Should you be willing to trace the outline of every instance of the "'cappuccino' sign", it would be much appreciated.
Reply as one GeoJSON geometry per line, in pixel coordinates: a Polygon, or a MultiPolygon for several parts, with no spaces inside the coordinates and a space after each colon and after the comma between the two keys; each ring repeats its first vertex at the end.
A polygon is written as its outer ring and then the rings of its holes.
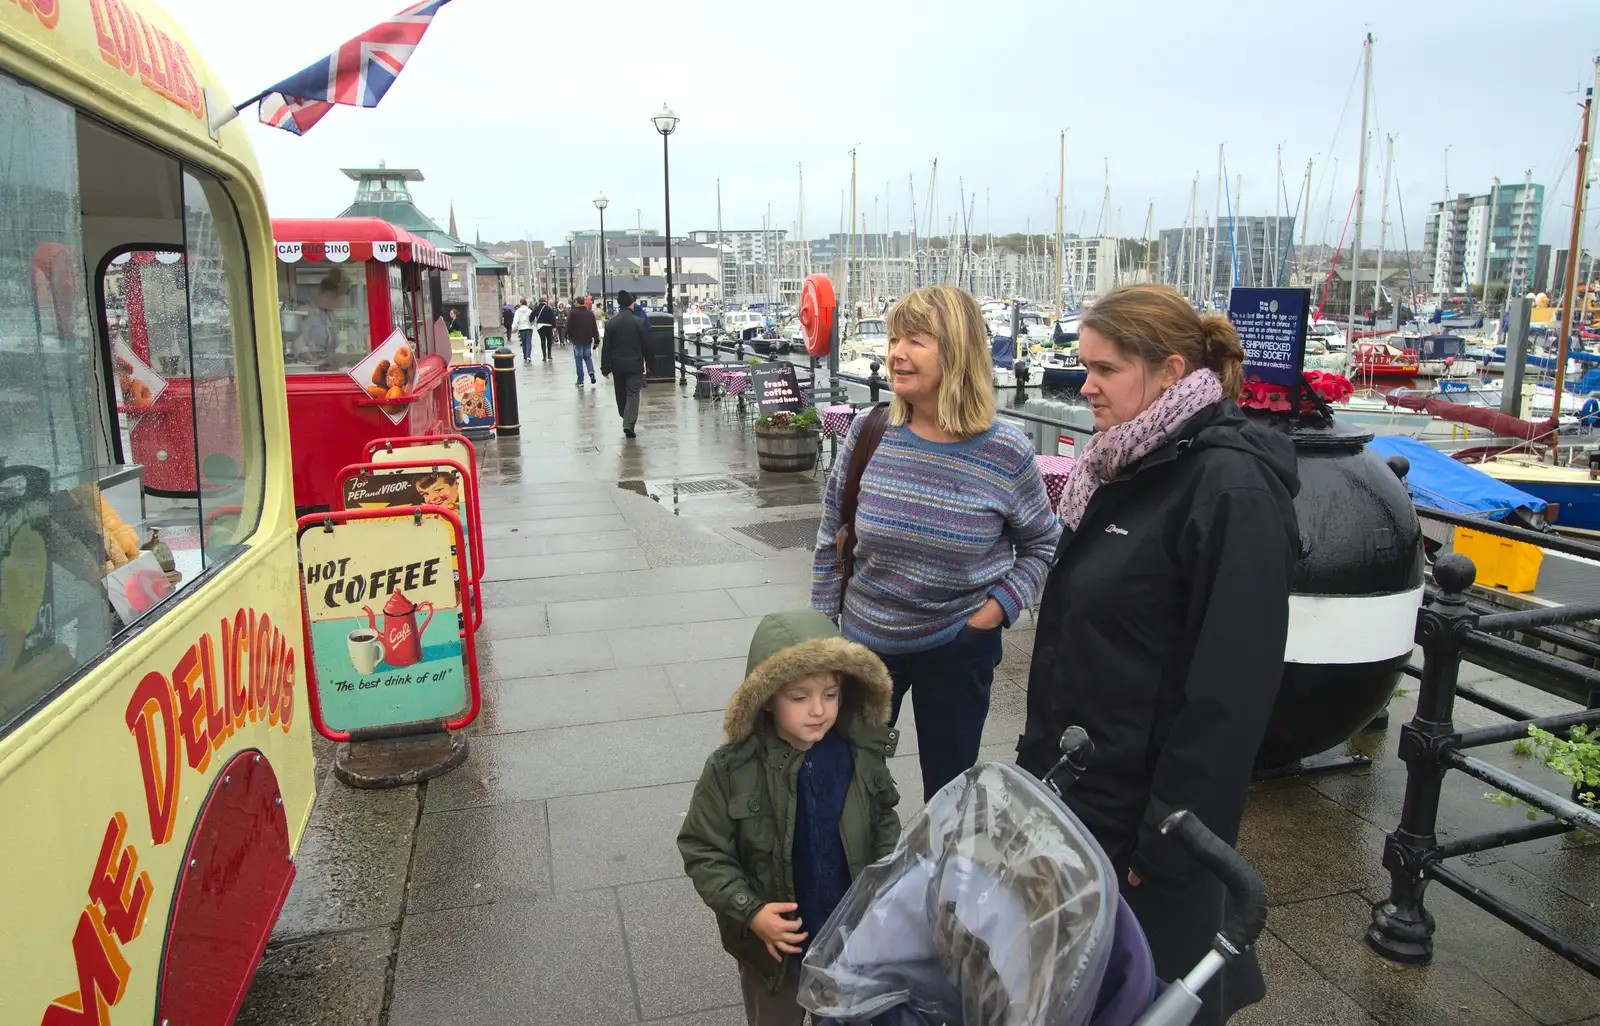
{"type": "Polygon", "coordinates": [[[301,521],[299,544],[302,591],[306,607],[309,682],[318,729],[329,736],[425,721],[445,721],[453,728],[468,723],[476,706],[475,653],[464,621],[461,522],[447,514],[411,510],[396,516],[374,511],[337,512],[309,517],[301,521]]]}

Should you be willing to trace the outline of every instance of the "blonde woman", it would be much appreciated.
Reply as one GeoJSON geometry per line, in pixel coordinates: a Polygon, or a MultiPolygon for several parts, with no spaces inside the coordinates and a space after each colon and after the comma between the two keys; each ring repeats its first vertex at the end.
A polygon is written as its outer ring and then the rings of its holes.
{"type": "Polygon", "coordinates": [[[1001,660],[1001,634],[1039,595],[1062,529],[1047,497],[1031,443],[1019,428],[996,418],[990,353],[980,309],[971,295],[953,286],[924,287],[905,296],[888,314],[888,363],[894,396],[889,406],[857,420],[828,481],[814,560],[812,603],[815,609],[838,616],[842,634],[880,656],[894,681],[892,722],[896,722],[905,693],[912,690],[925,799],[976,762],[995,668],[1001,660]]]}

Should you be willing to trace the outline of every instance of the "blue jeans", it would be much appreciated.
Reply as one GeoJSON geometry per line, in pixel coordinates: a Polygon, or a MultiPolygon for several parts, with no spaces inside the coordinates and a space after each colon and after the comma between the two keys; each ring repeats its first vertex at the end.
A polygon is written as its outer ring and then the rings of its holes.
{"type": "Polygon", "coordinates": [[[1003,657],[1001,628],[984,630],[965,626],[953,640],[931,650],[897,654],[878,653],[894,681],[891,725],[897,721],[905,694],[915,689],[914,709],[924,801],[977,762],[984,723],[988,712],[994,672],[1003,657]]]}
{"type": "Polygon", "coordinates": [[[533,334],[532,329],[520,329],[518,333],[525,362],[531,359],[531,342],[533,334]]]}
{"type": "Polygon", "coordinates": [[[592,345],[587,343],[573,343],[572,348],[577,370],[578,382],[582,384],[586,365],[589,379],[594,381],[595,373],[592,358],[592,345]]]}

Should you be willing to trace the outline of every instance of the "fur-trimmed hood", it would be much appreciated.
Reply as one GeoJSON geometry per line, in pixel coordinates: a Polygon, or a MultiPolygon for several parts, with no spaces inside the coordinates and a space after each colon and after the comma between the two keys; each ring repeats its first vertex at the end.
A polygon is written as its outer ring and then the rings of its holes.
{"type": "Polygon", "coordinates": [[[847,717],[856,716],[867,726],[881,728],[889,721],[893,684],[883,661],[862,645],[845,640],[828,617],[811,609],[766,615],[752,638],[744,681],[729,700],[724,717],[725,740],[730,744],[746,740],[756,731],[766,704],[782,687],[799,678],[823,671],[837,671],[844,678],[839,727],[847,728],[847,717]]]}

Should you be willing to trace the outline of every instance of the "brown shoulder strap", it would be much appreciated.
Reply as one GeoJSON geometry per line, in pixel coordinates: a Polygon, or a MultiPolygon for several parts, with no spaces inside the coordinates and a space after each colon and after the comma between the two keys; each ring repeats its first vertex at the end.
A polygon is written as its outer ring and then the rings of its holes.
{"type": "Polygon", "coordinates": [[[840,604],[842,610],[845,590],[853,573],[854,563],[855,533],[854,526],[863,475],[881,441],[887,427],[889,407],[886,403],[876,407],[869,413],[857,438],[846,469],[846,476],[840,502],[840,523],[835,536],[836,553],[841,569],[840,604]]]}
{"type": "Polygon", "coordinates": [[[868,414],[858,437],[847,466],[847,473],[840,501],[840,526],[853,525],[858,504],[862,477],[885,432],[888,419],[888,404],[879,404],[868,414]]]}

